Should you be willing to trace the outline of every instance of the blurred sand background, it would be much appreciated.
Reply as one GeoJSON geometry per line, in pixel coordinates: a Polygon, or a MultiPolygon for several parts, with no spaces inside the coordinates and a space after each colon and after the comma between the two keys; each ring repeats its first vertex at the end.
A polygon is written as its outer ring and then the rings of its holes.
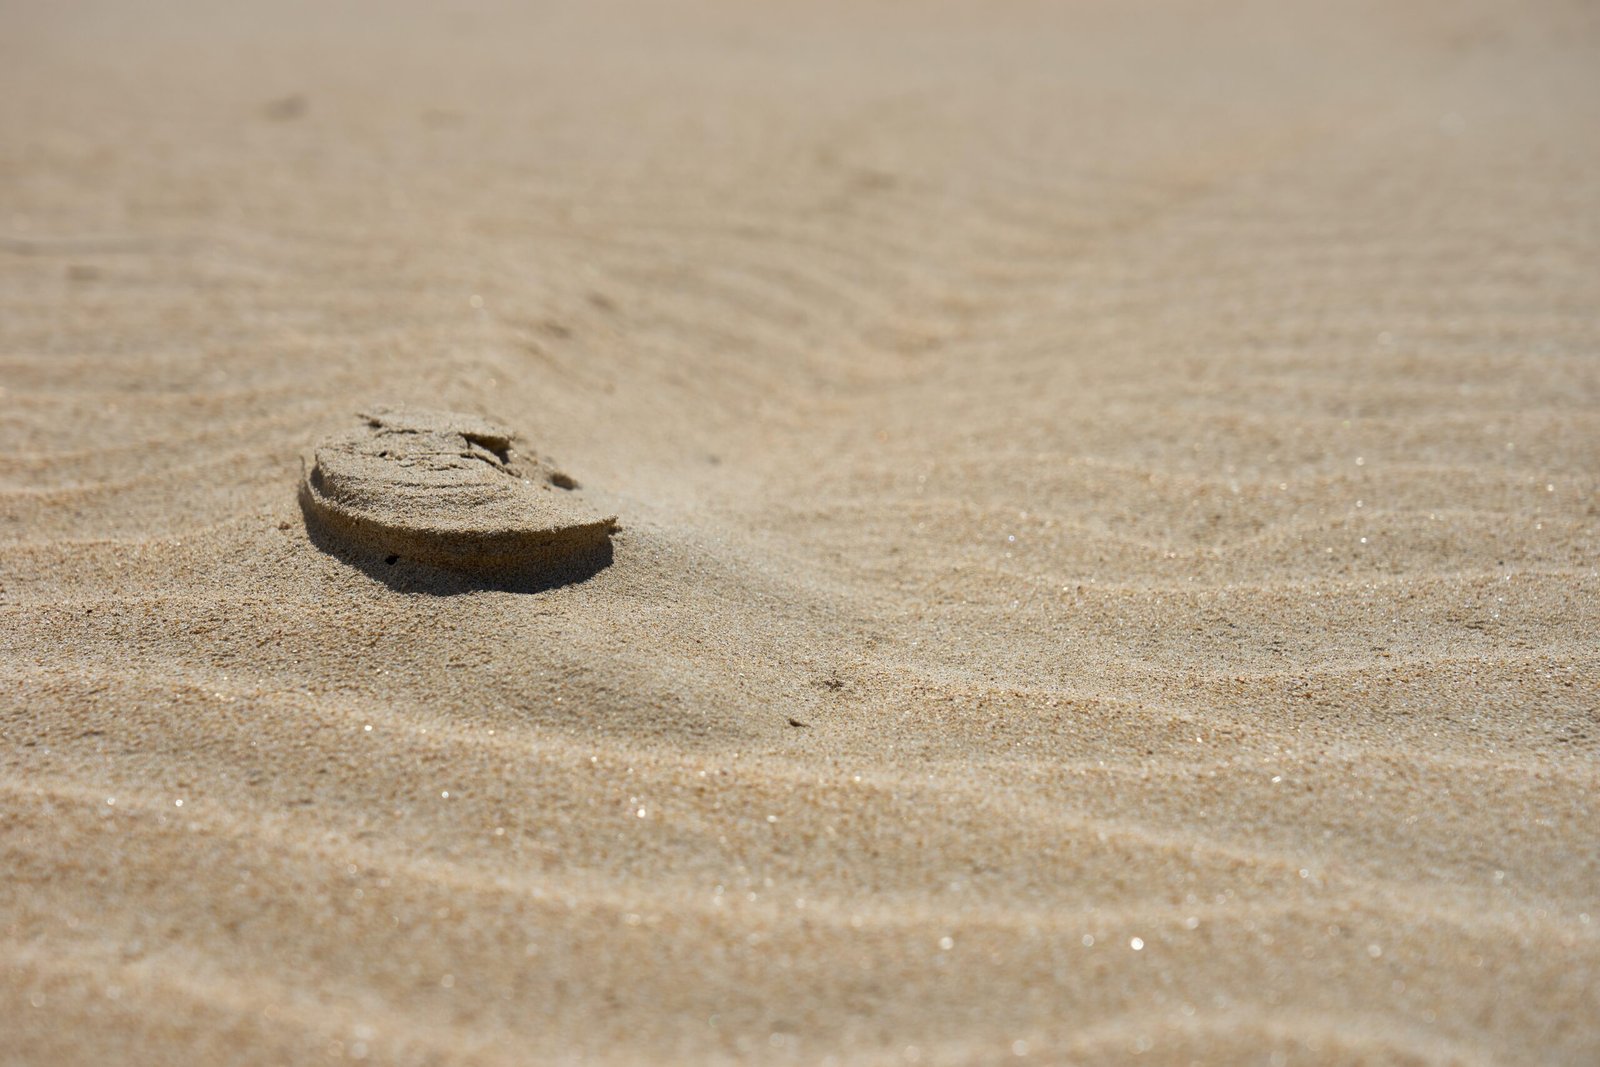
{"type": "Polygon", "coordinates": [[[56,4],[0,4],[0,1063],[284,1063],[1598,1063],[1600,1047],[1600,10],[1590,3],[1220,3],[56,4]],[[434,596],[405,565],[381,581],[310,545],[295,499],[301,449],[372,401],[441,405],[509,421],[621,518],[614,563],[587,581],[531,596],[471,588],[434,596]]]}

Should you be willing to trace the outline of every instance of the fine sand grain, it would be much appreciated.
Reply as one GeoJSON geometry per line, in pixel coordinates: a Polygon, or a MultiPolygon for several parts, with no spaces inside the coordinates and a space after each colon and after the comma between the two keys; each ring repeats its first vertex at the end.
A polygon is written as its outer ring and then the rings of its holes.
{"type": "Polygon", "coordinates": [[[908,3],[44,3],[0,2],[0,1056],[4,1064],[333,1063],[1596,1064],[1600,1053],[1600,21],[1589,2],[908,3]],[[309,532],[298,499],[302,455],[381,403],[489,417],[582,484],[569,499],[621,524],[580,574],[503,583],[309,532]]]}

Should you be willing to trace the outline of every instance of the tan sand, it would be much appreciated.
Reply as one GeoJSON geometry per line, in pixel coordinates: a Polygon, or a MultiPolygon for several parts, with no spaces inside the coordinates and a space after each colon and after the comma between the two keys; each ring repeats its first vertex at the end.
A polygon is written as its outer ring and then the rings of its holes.
{"type": "Polygon", "coordinates": [[[469,578],[472,584],[541,591],[543,586],[588,577],[613,559],[609,540],[616,516],[601,516],[583,503],[576,481],[530,450],[515,430],[475,415],[410,407],[376,407],[352,418],[353,426],[322,440],[305,459],[299,496],[312,543],[406,591],[441,592],[437,579],[469,578]]]}
{"type": "Polygon", "coordinates": [[[715,3],[608,5],[27,3],[0,5],[0,1053],[4,1064],[326,1063],[1600,1063],[1600,22],[1591,3],[715,3]],[[388,582],[313,545],[296,501],[300,455],[352,413],[384,401],[479,413],[521,430],[620,522],[610,566],[542,592],[388,582]]]}

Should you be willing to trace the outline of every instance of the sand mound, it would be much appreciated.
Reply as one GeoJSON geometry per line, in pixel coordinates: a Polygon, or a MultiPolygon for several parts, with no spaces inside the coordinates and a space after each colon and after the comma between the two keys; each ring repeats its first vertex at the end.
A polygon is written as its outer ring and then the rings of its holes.
{"type": "Polygon", "coordinates": [[[527,574],[564,567],[605,549],[616,518],[600,516],[573,494],[577,482],[542,459],[514,448],[515,432],[476,416],[414,408],[385,408],[361,414],[361,426],[330,437],[315,447],[301,484],[301,498],[308,525],[317,525],[349,547],[381,557],[391,567],[404,558],[474,575],[527,574]]]}

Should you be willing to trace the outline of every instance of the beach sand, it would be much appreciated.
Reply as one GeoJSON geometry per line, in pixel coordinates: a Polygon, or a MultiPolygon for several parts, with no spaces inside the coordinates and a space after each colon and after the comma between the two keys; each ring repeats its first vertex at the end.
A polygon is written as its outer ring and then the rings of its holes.
{"type": "Polygon", "coordinates": [[[1600,22],[1592,3],[1057,3],[313,4],[11,2],[0,19],[0,1063],[79,1063],[1591,1064],[1600,1061],[1600,22]],[[381,404],[449,408],[513,426],[619,525],[609,566],[534,592],[357,563],[312,541],[296,498],[306,449],[381,404]]]}

